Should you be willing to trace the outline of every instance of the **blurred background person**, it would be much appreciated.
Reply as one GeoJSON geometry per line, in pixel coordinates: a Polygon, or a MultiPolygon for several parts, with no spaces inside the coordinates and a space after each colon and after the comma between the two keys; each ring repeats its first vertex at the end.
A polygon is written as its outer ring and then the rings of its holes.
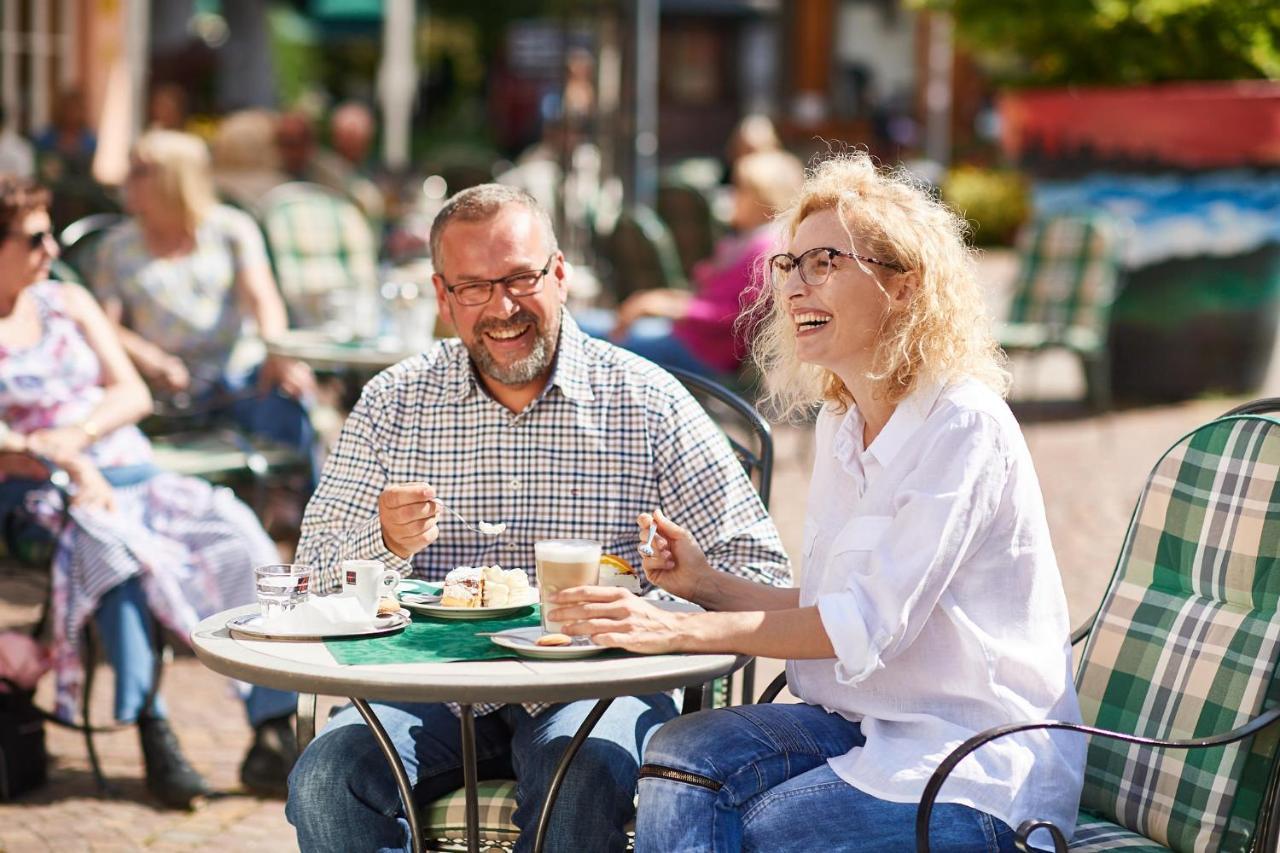
{"type": "Polygon", "coordinates": [[[10,126],[5,109],[0,105],[0,173],[22,177],[30,177],[34,174],[35,162],[34,148],[31,143],[10,126]]]}
{"type": "Polygon", "coordinates": [[[53,190],[50,212],[56,229],[60,230],[72,222],[92,213],[114,210],[118,207],[97,182],[93,174],[93,162],[97,147],[97,136],[88,124],[84,95],[77,89],[67,89],[59,94],[54,105],[54,121],[51,125],[35,135],[34,140],[37,156],[37,171],[42,182],[53,190]]]}
{"type": "Polygon", "coordinates": [[[742,307],[760,287],[764,258],[775,249],[776,234],[769,224],[774,213],[786,207],[804,182],[804,168],[798,159],[784,150],[751,153],[738,159],[734,168],[731,224],[735,232],[718,241],[713,256],[695,265],[691,274],[694,291],[661,288],[634,293],[613,312],[583,311],[579,324],[590,333],[608,337],[616,343],[659,364],[678,367],[712,378],[737,372],[747,352],[745,325],[736,324],[742,307]]]}
{"type": "Polygon", "coordinates": [[[784,150],[780,137],[772,120],[766,115],[759,113],[752,113],[744,116],[737,124],[727,140],[725,152],[727,166],[725,172],[725,181],[732,181],[735,166],[740,159],[750,154],[784,150]]]}
{"type": "Polygon", "coordinates": [[[148,104],[148,126],[153,129],[186,130],[188,118],[188,103],[186,89],[175,83],[162,83],[153,87],[148,104]]]}
{"type": "Polygon", "coordinates": [[[66,170],[89,175],[97,143],[96,136],[88,125],[83,94],[79,90],[69,89],[59,94],[55,107],[53,124],[39,133],[35,138],[36,149],[44,156],[55,157],[66,170]]]}
{"type": "Polygon", "coordinates": [[[281,114],[276,120],[274,139],[281,169],[289,180],[299,181],[318,182],[314,162],[316,147],[315,133],[310,118],[300,111],[292,111],[281,114]]]}
{"type": "Polygon", "coordinates": [[[249,433],[263,436],[311,456],[315,436],[305,405],[314,395],[315,379],[307,364],[278,357],[236,359],[246,320],[251,320],[264,341],[287,330],[286,309],[272,274],[261,232],[249,214],[216,202],[210,177],[208,149],[198,137],[174,131],[155,130],[145,133],[132,148],[125,190],[130,219],[103,238],[95,271],[95,285],[131,359],[157,395],[176,404],[186,401],[213,417],[226,415],[249,433]]]}
{"type": "Polygon", "coordinates": [[[222,200],[246,210],[254,211],[259,201],[269,190],[290,180],[281,170],[275,142],[275,115],[268,110],[251,109],[233,112],[219,122],[209,146],[213,181],[217,194],[222,200]]]}
{"type": "MultiPolygon", "coordinates": [[[[94,618],[116,678],[115,718],[139,726],[147,789],[167,807],[184,808],[210,788],[186,759],[169,724],[163,698],[147,701],[154,685],[153,617],[183,639],[201,617],[254,600],[253,566],[278,561],[277,551],[250,509],[225,488],[158,470],[137,421],[151,412],[151,398],[98,304],[79,286],[46,280],[57,249],[47,211],[49,193],[28,179],[0,176],[0,403],[0,519],[11,531],[19,522],[44,528],[58,537],[52,568],[50,616],[59,716],[73,720],[83,675],[79,638],[86,621],[94,618]],[[62,497],[49,481],[55,466],[70,476],[69,528],[63,528],[62,497]]],[[[241,780],[253,791],[280,795],[297,752],[288,720],[297,700],[293,694],[246,685],[246,705],[257,735],[241,767],[241,780]]]]}
{"type": "Polygon", "coordinates": [[[379,187],[371,153],[377,130],[374,114],[363,102],[346,100],[329,115],[328,129],[331,148],[317,147],[312,154],[309,179],[335,190],[353,200],[376,228],[385,218],[385,204],[382,191],[379,187]]]}

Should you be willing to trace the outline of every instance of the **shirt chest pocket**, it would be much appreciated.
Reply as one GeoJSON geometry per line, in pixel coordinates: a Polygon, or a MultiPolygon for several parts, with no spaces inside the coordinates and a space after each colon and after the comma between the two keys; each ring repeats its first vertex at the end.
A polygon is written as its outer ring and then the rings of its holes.
{"type": "Polygon", "coordinates": [[[888,534],[893,522],[892,516],[860,516],[850,521],[835,537],[830,548],[830,562],[844,570],[864,573],[869,571],[872,553],[884,540],[888,534]]]}

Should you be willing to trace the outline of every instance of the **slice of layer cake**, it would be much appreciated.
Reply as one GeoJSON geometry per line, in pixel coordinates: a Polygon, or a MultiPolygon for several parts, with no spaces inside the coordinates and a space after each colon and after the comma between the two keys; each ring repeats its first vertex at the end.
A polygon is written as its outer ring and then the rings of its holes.
{"type": "Polygon", "coordinates": [[[474,608],[483,606],[483,572],[481,567],[469,567],[463,566],[450,571],[445,577],[441,599],[441,605],[447,607],[474,608]]]}

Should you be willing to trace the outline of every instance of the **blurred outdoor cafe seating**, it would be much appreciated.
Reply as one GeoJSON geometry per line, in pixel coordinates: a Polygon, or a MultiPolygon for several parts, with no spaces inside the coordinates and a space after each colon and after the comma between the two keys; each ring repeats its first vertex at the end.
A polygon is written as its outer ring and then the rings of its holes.
{"type": "Polygon", "coordinates": [[[1111,407],[1111,385],[1108,341],[1110,313],[1122,274],[1120,264],[1124,229],[1118,221],[1096,214],[1063,214],[1042,218],[1023,229],[1018,242],[1019,269],[1007,318],[998,328],[998,342],[1007,352],[1039,354],[1054,348],[1067,350],[1079,357],[1086,382],[1088,400],[1095,409],[1105,411],[1111,407]]]}
{"type": "Polygon", "coordinates": [[[321,185],[303,182],[290,182],[272,189],[258,203],[258,214],[278,284],[287,307],[292,327],[318,327],[327,322],[349,294],[373,293],[378,285],[378,240],[372,227],[354,202],[321,185]]]}

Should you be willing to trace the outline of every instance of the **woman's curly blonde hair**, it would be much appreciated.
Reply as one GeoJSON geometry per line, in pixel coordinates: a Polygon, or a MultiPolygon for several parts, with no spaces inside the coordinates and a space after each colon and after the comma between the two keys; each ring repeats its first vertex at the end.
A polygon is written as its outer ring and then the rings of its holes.
{"type": "MultiPolygon", "coordinates": [[[[903,266],[907,273],[875,268],[873,275],[915,274],[919,279],[906,311],[891,313],[879,333],[879,346],[869,374],[877,397],[896,404],[909,395],[925,377],[942,381],[961,376],[977,378],[1004,396],[1010,384],[1004,356],[995,339],[976,278],[973,254],[964,242],[965,222],[902,170],[880,170],[866,152],[838,153],[811,167],[802,188],[790,206],[779,214],[785,240],[791,239],[806,216],[833,209],[859,252],[903,266]]],[[[767,286],[759,288],[743,315],[743,321],[756,326],[751,356],[766,380],[764,402],[783,418],[795,417],[828,400],[844,411],[854,398],[839,377],[822,367],[801,363],[797,357],[795,327],[786,305],[767,286]]],[[[769,281],[767,269],[760,272],[769,281]]]]}

